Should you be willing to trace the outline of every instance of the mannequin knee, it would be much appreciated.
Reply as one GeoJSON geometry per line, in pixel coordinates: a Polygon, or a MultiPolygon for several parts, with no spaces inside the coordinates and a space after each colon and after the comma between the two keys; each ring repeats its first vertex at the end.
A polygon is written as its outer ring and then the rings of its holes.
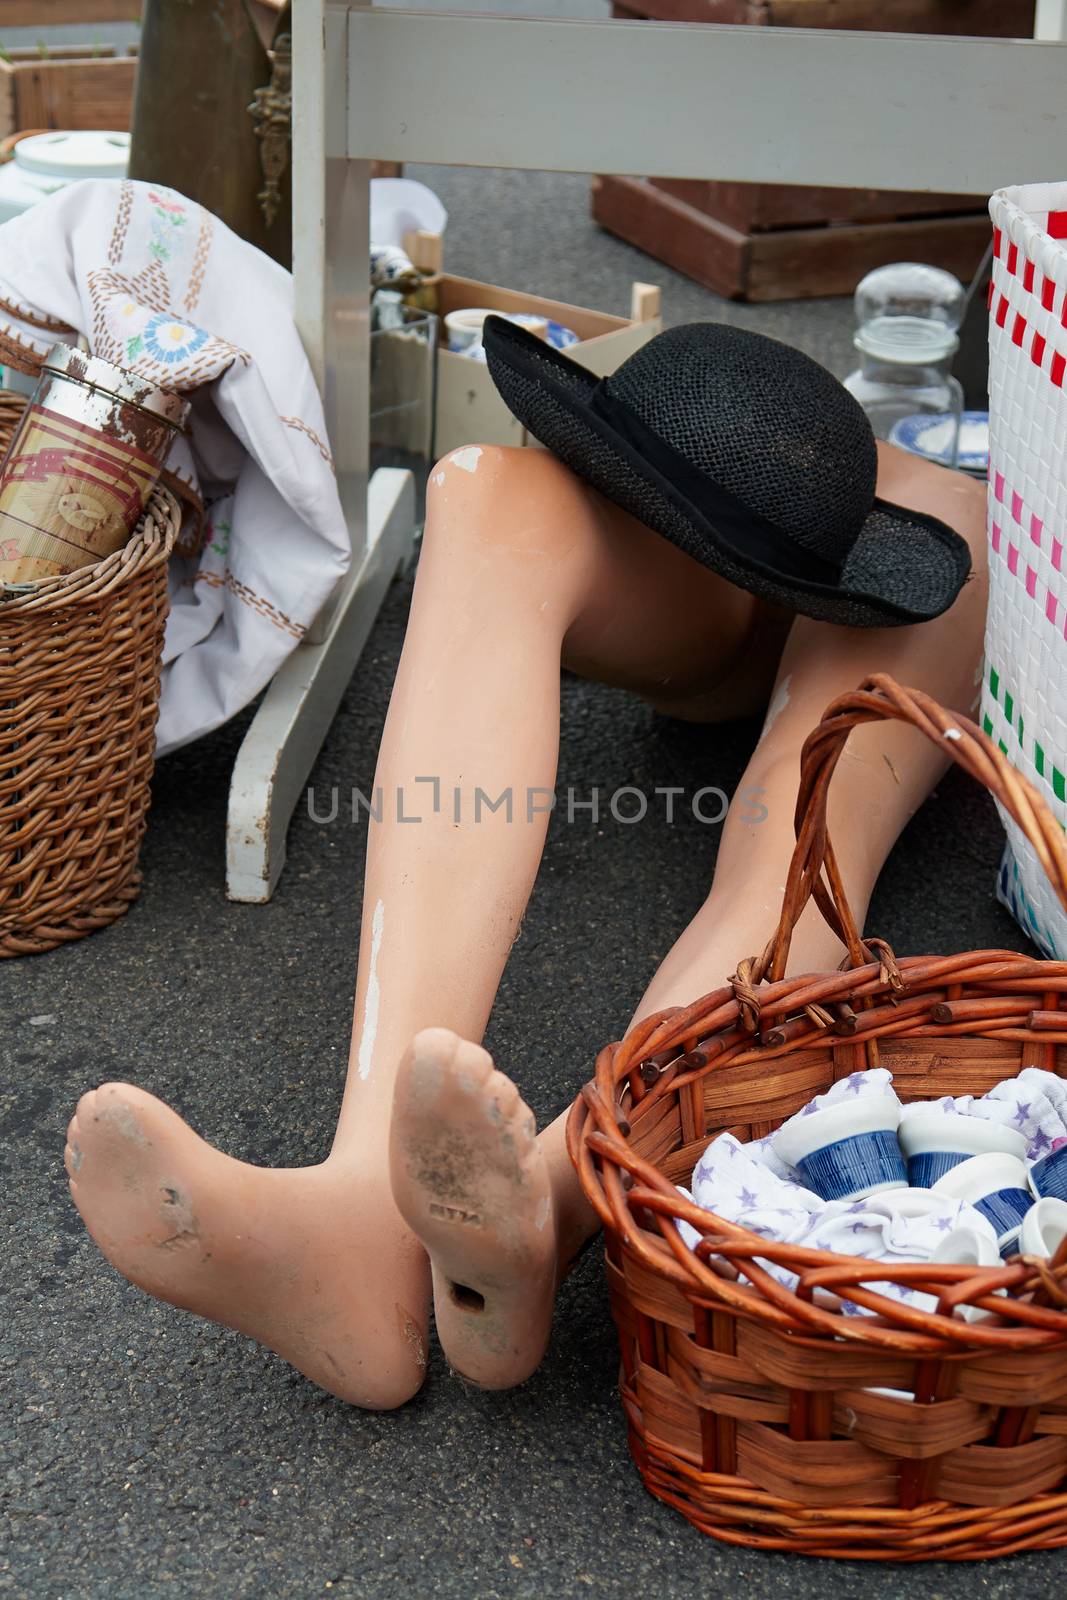
{"type": "Polygon", "coordinates": [[[475,546],[504,555],[558,559],[562,549],[571,550],[589,522],[588,498],[578,478],[552,455],[540,449],[473,444],[450,452],[431,471],[427,488],[426,547],[475,546]]]}

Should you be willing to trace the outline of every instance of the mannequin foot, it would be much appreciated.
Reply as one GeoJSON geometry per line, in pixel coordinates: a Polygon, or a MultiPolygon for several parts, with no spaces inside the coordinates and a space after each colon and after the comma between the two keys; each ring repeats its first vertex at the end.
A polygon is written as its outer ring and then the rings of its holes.
{"type": "Polygon", "coordinates": [[[262,1169],[236,1161],[211,1147],[161,1101],[131,1085],[110,1083],[82,1097],[68,1131],[65,1158],[73,1200],[105,1257],[129,1280],[155,1297],[236,1329],[272,1349],[322,1388],[357,1406],[391,1410],[417,1393],[425,1374],[429,1287],[425,1256],[394,1209],[384,1171],[375,1178],[335,1159],[308,1169],[262,1169]]]}
{"type": "Polygon", "coordinates": [[[510,1080],[495,1070],[488,1052],[441,1028],[421,1031],[403,1058],[395,1091],[390,1155],[393,1192],[398,1208],[431,1257],[437,1330],[450,1364],[462,1376],[486,1388],[505,1388],[520,1383],[537,1368],[549,1340],[557,1273],[556,1234],[548,1172],[537,1144],[535,1120],[510,1080]]]}

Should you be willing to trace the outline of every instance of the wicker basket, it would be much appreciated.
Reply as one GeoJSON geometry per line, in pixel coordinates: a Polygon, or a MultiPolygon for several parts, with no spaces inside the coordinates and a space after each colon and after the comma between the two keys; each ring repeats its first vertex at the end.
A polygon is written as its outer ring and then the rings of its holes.
{"type": "MultiPolygon", "coordinates": [[[[42,581],[26,596],[0,601],[0,958],[38,953],[82,937],[122,916],[139,891],[138,858],[150,796],[163,633],[168,608],[167,561],[179,524],[178,504],[169,491],[156,490],[134,536],[122,551],[67,576],[42,581]]],[[[21,396],[0,395],[0,451],[5,446],[26,404],[21,396]]]]}
{"type": "Polygon", "coordinates": [[[828,784],[851,727],[888,717],[916,726],[987,787],[1017,822],[1067,902],[1067,845],[1037,793],[975,725],[883,676],[833,703],[804,748],[797,811],[798,840],[777,932],[760,958],[743,962],[731,984],[681,1009],[648,1018],[598,1057],[596,1076],[572,1109],[567,1140],[582,1186],[605,1228],[609,1287],[622,1350],[621,1388],[633,1454],[647,1487],[705,1531],[732,1543],[825,1556],[903,1560],[972,1558],[1067,1544],[1067,1268],[1024,1258],[979,1274],[967,1267],[877,1263],[766,1240],[704,1211],[678,1193],[711,1135],[726,1128],[742,1139],[763,1137],[837,1079],[873,1065],[889,1068],[902,1100],[984,1091],[1026,1065],[1067,1074],[1067,966],[998,950],[899,960],[881,940],[861,940],[843,894],[825,823],[828,784]],[[812,894],[850,953],[843,971],[783,979],[792,929],[812,894]],[[875,1293],[870,1281],[894,1281],[937,1297],[935,1313],[875,1293]],[[846,1316],[814,1292],[834,1290],[877,1315],[846,1316]],[[799,1276],[795,1293],[761,1269],[758,1258],[784,1264],[799,1276]],[[695,1252],[684,1245],[674,1221],[683,1218],[705,1236],[695,1252]],[[999,1313],[994,1319],[962,1320],[952,1312],[965,1303],[999,1313]]]}

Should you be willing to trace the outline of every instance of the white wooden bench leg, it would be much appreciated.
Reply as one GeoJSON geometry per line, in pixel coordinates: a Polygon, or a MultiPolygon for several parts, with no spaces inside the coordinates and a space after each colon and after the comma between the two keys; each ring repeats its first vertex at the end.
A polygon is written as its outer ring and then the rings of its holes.
{"type": "Polygon", "coordinates": [[[344,125],[348,94],[347,8],[333,0],[302,0],[294,8],[293,182],[294,312],[321,394],[351,544],[352,564],[344,582],[272,681],[242,745],[232,778],[227,829],[227,894],[233,899],[257,903],[269,900],[284,864],[287,825],[393,575],[410,554],[414,523],[414,495],[409,473],[383,472],[367,487],[369,382],[369,163],[345,158],[344,125]]]}
{"type": "Polygon", "coordinates": [[[371,630],[390,582],[411,552],[415,514],[414,482],[410,472],[381,468],[371,479],[368,509],[368,548],[360,566],[345,578],[322,642],[300,644],[275,675],[243,740],[233,771],[227,823],[227,895],[235,901],[262,903],[270,899],[285,861],[287,828],[295,808],[305,791],[308,776],[371,630]]]}

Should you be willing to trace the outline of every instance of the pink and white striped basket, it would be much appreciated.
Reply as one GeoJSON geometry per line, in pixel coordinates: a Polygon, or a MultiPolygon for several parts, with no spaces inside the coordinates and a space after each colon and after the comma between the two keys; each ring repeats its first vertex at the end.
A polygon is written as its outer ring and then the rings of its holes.
{"type": "MultiPolygon", "coordinates": [[[[994,257],[990,301],[990,411],[989,528],[990,592],[981,711],[982,725],[1009,758],[1038,787],[1061,824],[1067,824],[1067,342],[1067,183],[1006,188],[993,195],[994,257]]],[[[1014,823],[1004,815],[1007,838],[997,893],[1044,954],[1067,959],[1067,919],[1033,850],[1014,823]]]]}

